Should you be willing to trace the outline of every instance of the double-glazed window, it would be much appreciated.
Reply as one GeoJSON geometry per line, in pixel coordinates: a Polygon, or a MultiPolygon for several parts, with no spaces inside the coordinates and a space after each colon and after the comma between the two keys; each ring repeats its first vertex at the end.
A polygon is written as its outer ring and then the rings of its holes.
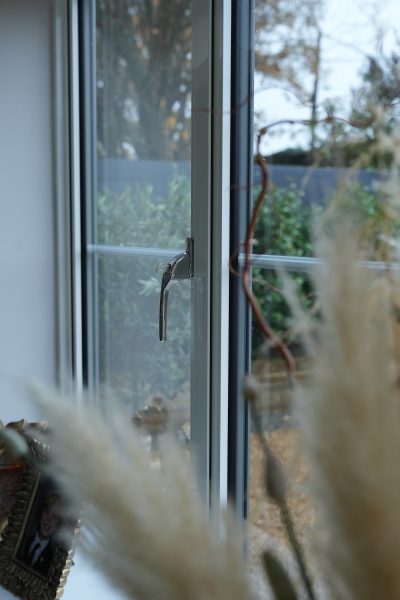
{"type": "MultiPolygon", "coordinates": [[[[290,311],[282,295],[279,269],[284,269],[296,285],[305,309],[318,315],[310,275],[318,261],[314,254],[312,225],[343,188],[345,201],[359,206],[368,229],[379,220],[379,195],[376,190],[384,167],[372,149],[379,132],[373,118],[375,101],[388,116],[382,130],[391,133],[396,118],[398,69],[396,42],[391,34],[374,45],[375,32],[357,9],[344,19],[340,0],[309,0],[303,4],[266,0],[247,2],[181,0],[155,2],[95,0],[80,5],[80,71],[84,245],[84,345],[86,385],[102,403],[116,397],[138,421],[152,415],[162,417],[162,424],[149,429],[154,446],[163,427],[171,429],[181,443],[195,450],[204,499],[210,499],[210,483],[223,499],[228,492],[235,500],[240,514],[251,513],[255,526],[262,524],[259,473],[261,459],[241,390],[244,375],[249,369],[259,375],[268,401],[263,408],[262,425],[284,460],[291,454],[296,423],[290,410],[290,388],[284,363],[251,314],[241,286],[246,259],[243,246],[253,203],[259,195],[265,173],[255,160],[255,133],[266,126],[258,151],[266,166],[269,186],[253,236],[250,262],[252,289],[266,320],[294,354],[298,377],[307,377],[310,366],[299,339],[291,330],[290,311]],[[373,152],[366,163],[364,150],[373,152]]],[[[296,474],[300,481],[307,469],[301,463],[296,474]]],[[[389,31],[386,13],[382,17],[383,31],[389,31]]]]}
{"type": "Polygon", "coordinates": [[[209,494],[211,462],[217,489],[226,489],[226,467],[220,461],[226,430],[226,408],[227,346],[229,254],[229,230],[230,4],[198,1],[122,2],[99,0],[82,4],[80,14],[80,50],[84,176],[84,211],[86,382],[93,395],[101,402],[120,401],[137,422],[148,428],[154,447],[163,429],[171,429],[182,444],[196,448],[200,484],[205,499],[209,494]],[[216,453],[211,447],[212,437],[219,448],[216,453]]]}
{"type": "MultiPolygon", "coordinates": [[[[255,65],[254,82],[255,132],[264,130],[259,149],[265,160],[269,184],[255,230],[251,261],[252,290],[271,329],[279,336],[293,355],[296,381],[306,382],[312,368],[312,359],[308,354],[296,329],[283,289],[283,270],[298,295],[299,303],[312,320],[318,321],[321,307],[313,289],[312,276],[319,261],[314,245],[314,232],[320,227],[328,227],[337,209],[349,222],[356,219],[363,247],[368,250],[368,268],[384,267],[394,256],[388,240],[399,231],[398,213],[387,209],[387,189],[384,184],[392,164],[393,140],[398,126],[399,85],[400,81],[398,33],[398,7],[390,1],[384,2],[379,13],[371,6],[371,13],[359,1],[350,5],[339,0],[328,0],[284,3],[255,0],[255,65]]],[[[263,431],[272,449],[284,464],[291,481],[290,506],[300,538],[308,540],[315,512],[305,492],[309,468],[298,450],[298,422],[292,402],[293,392],[287,366],[276,346],[263,332],[258,319],[252,318],[252,370],[260,381],[262,398],[260,416],[263,431]]],[[[249,482],[251,530],[257,544],[268,535],[284,546],[287,541],[276,507],[266,500],[263,485],[263,454],[253,432],[250,436],[250,477],[249,482]]],[[[255,164],[253,198],[258,199],[265,172],[255,164]]]]}

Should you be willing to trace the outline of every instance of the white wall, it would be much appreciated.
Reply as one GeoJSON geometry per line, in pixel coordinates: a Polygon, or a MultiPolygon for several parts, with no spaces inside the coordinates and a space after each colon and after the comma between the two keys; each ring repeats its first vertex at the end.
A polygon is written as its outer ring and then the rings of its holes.
{"type": "Polygon", "coordinates": [[[4,421],[33,416],[33,411],[26,398],[25,383],[32,378],[51,383],[55,383],[55,271],[53,221],[53,194],[52,161],[50,40],[49,36],[50,12],[48,0],[1,0],[0,5],[0,419],[4,421]]]}
{"type": "MultiPolygon", "coordinates": [[[[52,25],[51,0],[0,0],[0,419],[5,422],[23,417],[30,419],[37,417],[25,389],[26,381],[33,379],[53,384],[56,380],[57,357],[56,352],[57,327],[56,323],[55,230],[55,218],[53,164],[51,29],[52,25]]],[[[67,600],[111,600],[121,597],[78,556],[69,578],[63,598],[67,600]]],[[[0,588],[0,600],[14,598],[4,590],[0,588]]]]}

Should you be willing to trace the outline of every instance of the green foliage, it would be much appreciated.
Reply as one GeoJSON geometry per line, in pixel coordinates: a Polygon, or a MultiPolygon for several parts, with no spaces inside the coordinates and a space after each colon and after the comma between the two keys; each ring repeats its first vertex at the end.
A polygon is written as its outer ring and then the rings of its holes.
{"type": "Polygon", "coordinates": [[[312,249],[310,234],[310,223],[312,216],[312,207],[304,202],[302,193],[294,183],[285,188],[273,188],[262,208],[261,214],[255,236],[256,242],[255,251],[265,254],[300,256],[310,256],[312,249]]]}
{"type": "MultiPolygon", "coordinates": [[[[286,188],[273,188],[264,203],[255,234],[256,243],[254,249],[255,253],[300,257],[310,257],[314,256],[313,237],[313,229],[322,227],[328,231],[338,211],[354,222],[360,234],[367,256],[372,260],[389,260],[388,247],[384,236],[392,238],[400,234],[400,216],[388,207],[387,198],[383,192],[375,191],[356,183],[344,185],[329,199],[323,205],[318,197],[314,205],[305,203],[302,192],[293,184],[286,188]]],[[[278,334],[285,337],[289,343],[297,343],[290,331],[290,312],[281,292],[282,284],[279,274],[274,270],[253,268],[253,290],[268,322],[278,334]]],[[[312,286],[308,275],[304,273],[290,273],[304,308],[311,310],[315,303],[312,286]]],[[[265,339],[255,322],[253,329],[253,356],[259,358],[265,339]]]]}
{"type": "MultiPolygon", "coordinates": [[[[171,398],[191,376],[187,349],[190,343],[190,286],[183,282],[171,290],[168,311],[168,341],[163,345],[158,338],[159,299],[161,274],[157,272],[161,258],[155,256],[144,256],[139,254],[135,256],[101,256],[98,260],[98,306],[99,370],[102,385],[111,389],[136,410],[149,395],[160,393],[171,398]]],[[[133,190],[128,188],[120,194],[105,190],[98,196],[97,223],[97,237],[100,244],[149,248],[162,248],[183,251],[185,239],[190,232],[190,182],[187,178],[175,176],[170,179],[166,198],[156,197],[150,184],[138,186],[133,190]]]]}
{"type": "MultiPolygon", "coordinates": [[[[100,358],[100,371],[104,384],[126,391],[126,400],[136,406],[150,394],[160,392],[171,398],[189,380],[190,314],[190,282],[182,282],[171,290],[168,312],[168,342],[162,345],[158,340],[158,309],[161,273],[157,273],[158,257],[107,256],[98,259],[99,279],[98,295],[100,358]]],[[[256,229],[254,249],[255,253],[300,257],[313,257],[313,224],[329,228],[331,216],[337,210],[356,221],[371,259],[382,259],[385,246],[382,241],[382,234],[393,236],[400,232],[400,221],[388,213],[387,204],[383,195],[354,183],[344,187],[322,207],[318,197],[314,206],[306,202],[301,191],[293,183],[285,188],[273,188],[264,203],[256,229]]],[[[190,180],[176,176],[171,178],[166,198],[156,198],[151,185],[142,185],[119,194],[104,190],[98,197],[98,242],[102,244],[182,250],[185,239],[190,232],[190,180]]],[[[290,336],[290,312],[282,296],[280,276],[275,270],[254,267],[252,272],[254,292],[263,312],[273,329],[293,342],[294,338],[290,336]]],[[[291,273],[304,307],[310,310],[314,304],[313,290],[308,276],[303,273],[291,273]]],[[[255,325],[253,329],[253,355],[259,356],[265,338],[255,325]]]]}
{"type": "MultiPolygon", "coordinates": [[[[312,234],[313,207],[303,201],[303,193],[292,183],[286,188],[273,188],[263,206],[255,234],[256,244],[254,248],[255,253],[300,257],[308,257],[313,255],[312,234]]],[[[275,331],[282,335],[288,330],[290,313],[281,293],[281,283],[279,275],[275,270],[268,270],[255,267],[253,271],[253,289],[264,315],[275,331]]],[[[309,307],[313,304],[312,290],[308,277],[302,273],[294,273],[292,275],[305,306],[309,307]]],[[[262,345],[265,340],[256,325],[253,329],[253,355],[258,356],[262,345]]]]}
{"type": "Polygon", "coordinates": [[[190,233],[190,178],[176,175],[171,178],[168,184],[167,197],[155,197],[152,184],[145,184],[137,185],[134,190],[127,188],[121,194],[105,190],[97,197],[97,216],[98,224],[97,237],[100,244],[139,246],[150,247],[154,246],[173,249],[180,248],[185,239],[190,233]]]}
{"type": "Polygon", "coordinates": [[[386,240],[396,238],[400,232],[400,214],[390,204],[388,195],[382,190],[375,191],[355,183],[349,183],[344,188],[337,191],[319,223],[319,227],[323,227],[327,234],[331,226],[337,219],[338,215],[345,215],[347,220],[351,221],[358,232],[365,256],[371,260],[387,261],[392,259],[390,247],[386,240]]]}

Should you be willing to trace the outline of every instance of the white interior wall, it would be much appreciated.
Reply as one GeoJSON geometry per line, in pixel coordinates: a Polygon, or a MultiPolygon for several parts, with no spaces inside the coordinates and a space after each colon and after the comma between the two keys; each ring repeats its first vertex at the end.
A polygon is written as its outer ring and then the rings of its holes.
{"type": "Polygon", "coordinates": [[[52,138],[51,124],[52,116],[50,102],[51,95],[50,42],[49,36],[50,12],[48,0],[1,0],[0,5],[0,419],[4,421],[33,417],[33,410],[27,399],[26,382],[33,378],[50,383],[55,383],[56,364],[55,327],[55,270],[53,220],[52,138]]]}
{"type": "MultiPolygon", "coordinates": [[[[55,219],[52,111],[52,66],[51,53],[52,21],[51,6],[55,0],[0,0],[0,419],[5,422],[22,418],[32,419],[37,418],[26,390],[26,382],[33,379],[52,384],[56,383],[57,347],[55,253],[55,219]]],[[[109,600],[121,597],[78,556],[69,577],[63,599],[68,600],[109,600]]],[[[7,600],[14,597],[1,588],[0,599],[7,600]]]]}

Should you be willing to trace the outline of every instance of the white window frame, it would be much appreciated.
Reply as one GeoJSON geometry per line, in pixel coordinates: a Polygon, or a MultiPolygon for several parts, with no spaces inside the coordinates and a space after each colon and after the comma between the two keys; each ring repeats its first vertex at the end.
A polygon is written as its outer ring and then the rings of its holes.
{"type": "Polygon", "coordinates": [[[52,43],[53,98],[54,162],[55,175],[54,179],[57,279],[57,348],[58,382],[61,390],[68,393],[73,392],[77,398],[82,389],[82,317],[80,262],[80,214],[78,129],[79,115],[79,102],[76,67],[77,63],[77,0],[54,0],[52,7],[53,12],[52,43]]]}
{"type": "Polygon", "coordinates": [[[192,235],[195,241],[195,277],[201,280],[203,297],[208,296],[199,308],[197,294],[193,298],[193,331],[198,321],[202,323],[202,337],[193,336],[192,361],[192,391],[191,404],[192,442],[197,453],[197,466],[203,499],[215,506],[226,503],[227,497],[228,348],[229,332],[229,221],[230,199],[230,70],[231,24],[230,1],[194,0],[192,6],[195,23],[193,31],[193,56],[198,59],[193,65],[192,87],[193,103],[192,125],[193,129],[192,162],[196,167],[192,172],[192,235]]]}
{"type": "MultiPolygon", "coordinates": [[[[198,128],[197,145],[193,150],[194,154],[206,151],[211,160],[202,162],[193,182],[194,206],[197,201],[208,208],[199,219],[199,213],[194,212],[192,234],[196,241],[195,276],[203,278],[207,299],[207,314],[203,320],[204,334],[194,350],[195,362],[193,388],[196,392],[192,402],[193,442],[202,446],[197,465],[202,483],[201,492],[204,499],[217,505],[224,504],[227,499],[228,349],[229,319],[229,253],[230,155],[230,96],[231,1],[227,0],[215,1],[193,0],[193,14],[197,25],[193,43],[213,51],[206,56],[199,53],[199,62],[193,65],[193,84],[199,110],[193,113],[194,128],[198,128]],[[198,358],[200,350],[205,358],[200,365],[198,358]]],[[[77,398],[81,396],[84,378],[82,279],[83,259],[81,232],[81,204],[82,200],[81,167],[82,162],[81,147],[82,128],[80,122],[82,94],[79,70],[79,0],[55,0],[55,57],[54,61],[56,106],[55,113],[58,218],[57,225],[59,277],[58,284],[58,303],[60,319],[60,341],[59,345],[62,387],[70,389],[72,374],[77,398]]],[[[87,297],[89,304],[94,298],[87,297]]]]}

